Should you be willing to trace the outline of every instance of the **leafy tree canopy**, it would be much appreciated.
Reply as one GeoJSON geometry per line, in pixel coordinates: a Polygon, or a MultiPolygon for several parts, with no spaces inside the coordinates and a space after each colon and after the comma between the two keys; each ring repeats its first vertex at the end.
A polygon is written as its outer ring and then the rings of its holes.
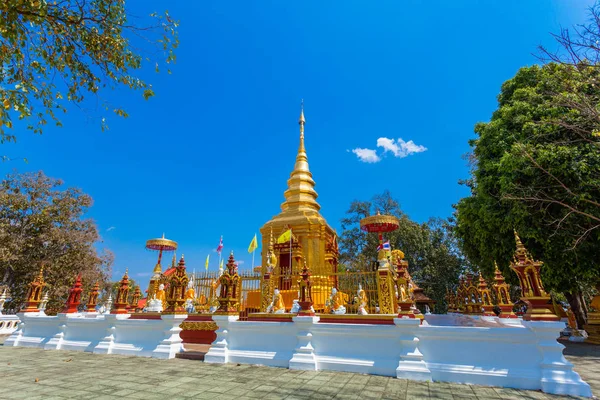
{"type": "MultiPolygon", "coordinates": [[[[158,71],[159,61],[169,63],[175,60],[174,50],[177,46],[177,23],[167,13],[163,15],[151,14],[154,24],[143,25],[143,20],[127,14],[125,0],[2,0],[0,4],[0,143],[17,140],[12,127],[15,120],[23,120],[28,128],[40,134],[49,120],[60,126],[60,114],[67,111],[67,101],[83,108],[85,98],[94,97],[94,104],[100,99],[103,108],[123,117],[128,116],[124,110],[98,98],[104,90],[124,86],[134,90],[141,90],[145,99],[153,96],[152,86],[133,74],[141,68],[144,60],[140,50],[143,45],[159,46],[160,59],[152,61],[158,71]]],[[[102,128],[105,129],[105,118],[102,118],[102,128]]]]}
{"type": "Polygon", "coordinates": [[[456,205],[457,233],[461,240],[462,249],[470,259],[491,272],[494,259],[509,277],[508,265],[515,248],[513,228],[517,230],[534,257],[545,262],[541,277],[548,289],[576,293],[599,277],[600,267],[597,258],[597,250],[600,243],[600,224],[594,222],[594,218],[600,218],[600,209],[597,202],[600,197],[600,157],[598,132],[599,124],[579,107],[581,99],[594,99],[597,106],[600,86],[596,85],[599,71],[595,68],[550,63],[546,65],[520,68],[516,76],[503,84],[498,100],[498,108],[488,123],[477,124],[475,128],[478,138],[471,141],[472,178],[467,183],[471,189],[471,196],[463,199],[456,205]],[[575,100],[579,106],[572,106],[575,100]]]}
{"type": "Polygon", "coordinates": [[[19,309],[23,303],[29,284],[38,273],[42,261],[48,262],[43,273],[47,284],[44,290],[49,295],[48,311],[53,312],[61,309],[78,273],[82,273],[82,279],[86,295],[94,283],[99,282],[102,286],[109,276],[112,259],[112,253],[98,253],[96,245],[100,239],[97,228],[93,220],[84,218],[86,212],[92,203],[92,199],[77,188],[62,189],[62,182],[39,173],[14,174],[8,175],[2,182],[0,188],[0,274],[3,284],[10,288],[12,300],[6,309],[19,309]]]}

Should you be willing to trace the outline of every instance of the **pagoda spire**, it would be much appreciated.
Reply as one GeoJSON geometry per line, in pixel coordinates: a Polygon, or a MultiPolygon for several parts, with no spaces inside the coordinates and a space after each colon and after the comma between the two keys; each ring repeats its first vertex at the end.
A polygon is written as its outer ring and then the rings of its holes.
{"type": "Polygon", "coordinates": [[[284,194],[286,201],[281,205],[282,211],[291,210],[313,211],[318,212],[320,207],[316,200],[318,195],[314,188],[315,184],[310,171],[305,146],[305,140],[304,135],[305,119],[303,109],[303,101],[302,103],[300,116],[298,121],[300,128],[300,141],[298,151],[294,168],[288,181],[288,188],[284,194]]]}

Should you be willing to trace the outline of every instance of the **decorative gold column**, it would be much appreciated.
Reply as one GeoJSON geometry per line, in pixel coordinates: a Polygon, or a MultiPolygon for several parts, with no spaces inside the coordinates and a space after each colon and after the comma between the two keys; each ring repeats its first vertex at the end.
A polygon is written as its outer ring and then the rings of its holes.
{"type": "Polygon", "coordinates": [[[27,295],[27,299],[22,312],[39,312],[38,306],[41,301],[42,295],[42,288],[46,285],[44,279],[43,275],[44,263],[42,263],[38,276],[30,283],[27,295]]]}
{"type": "Polygon", "coordinates": [[[238,290],[241,290],[241,281],[238,274],[234,256],[232,251],[229,257],[226,269],[219,279],[221,286],[220,293],[218,299],[220,307],[215,313],[217,315],[238,315],[238,290]]]}
{"type": "Polygon", "coordinates": [[[166,314],[186,314],[187,312],[184,307],[185,301],[185,293],[189,280],[187,276],[183,254],[174,272],[169,277],[169,284],[166,299],[167,306],[163,313],[166,314]]]}
{"type": "Polygon", "coordinates": [[[484,316],[497,316],[493,311],[494,306],[493,306],[491,298],[491,294],[487,284],[485,280],[481,274],[479,274],[479,283],[478,288],[482,305],[483,313],[484,316]]]}
{"type": "Polygon", "coordinates": [[[393,278],[386,251],[382,249],[378,253],[378,257],[379,267],[377,271],[377,279],[378,299],[380,314],[396,314],[395,309],[396,299],[393,278]]]}
{"type": "Polygon", "coordinates": [[[501,318],[517,318],[513,311],[513,307],[514,305],[510,298],[509,285],[505,281],[505,279],[502,274],[498,267],[496,262],[494,260],[495,272],[495,276],[494,291],[495,289],[499,308],[500,308],[501,312],[499,316],[501,318]]]}
{"type": "Polygon", "coordinates": [[[598,283],[595,289],[599,292],[594,297],[590,305],[592,309],[588,313],[587,323],[584,327],[588,335],[586,342],[596,344],[600,344],[600,283],[598,283]]]}
{"type": "Polygon", "coordinates": [[[396,268],[396,278],[395,283],[398,317],[401,318],[405,316],[409,318],[416,318],[414,310],[414,301],[410,296],[409,280],[407,270],[408,266],[408,262],[404,260],[404,253],[399,250],[392,250],[392,261],[396,268]]]}
{"type": "Polygon", "coordinates": [[[88,296],[88,301],[86,305],[87,309],[87,312],[96,312],[97,299],[99,294],[99,284],[97,281],[91,290],[88,296]]]}
{"type": "Polygon", "coordinates": [[[520,298],[529,306],[523,320],[542,321],[559,321],[560,319],[555,313],[551,301],[551,297],[545,290],[541,281],[540,272],[543,262],[534,260],[533,259],[521,241],[516,231],[514,233],[516,244],[516,249],[513,261],[511,263],[510,267],[518,275],[521,286],[522,297],[520,298]]]}

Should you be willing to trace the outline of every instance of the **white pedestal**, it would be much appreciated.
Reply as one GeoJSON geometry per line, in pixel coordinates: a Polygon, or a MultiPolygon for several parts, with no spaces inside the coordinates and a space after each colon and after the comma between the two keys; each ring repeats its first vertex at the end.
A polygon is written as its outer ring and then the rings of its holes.
{"type": "Polygon", "coordinates": [[[313,327],[320,319],[319,317],[307,316],[295,316],[292,319],[298,330],[297,336],[298,344],[290,361],[289,362],[289,369],[306,370],[317,371],[317,364],[314,352],[314,348],[311,342],[313,335],[311,331],[313,327]]]}
{"type": "Polygon", "coordinates": [[[419,340],[417,336],[417,330],[420,325],[420,319],[407,319],[395,318],[394,323],[400,330],[400,346],[401,350],[399,363],[396,372],[396,377],[402,379],[407,379],[421,381],[432,381],[431,373],[423,359],[423,356],[418,348],[419,340]]]}
{"type": "Polygon", "coordinates": [[[216,332],[217,337],[206,354],[203,362],[212,363],[228,363],[228,332],[229,324],[239,319],[238,315],[233,316],[227,315],[213,315],[212,317],[213,321],[217,324],[218,328],[216,332]]]}
{"type": "Polygon", "coordinates": [[[187,314],[162,314],[161,319],[164,323],[164,330],[165,338],[156,348],[152,353],[152,358],[167,359],[174,358],[176,354],[183,351],[183,343],[180,337],[181,328],[179,327],[183,321],[187,318],[187,314]]]}
{"type": "Polygon", "coordinates": [[[124,320],[129,318],[131,316],[128,314],[102,314],[106,323],[105,327],[106,335],[94,348],[92,352],[96,354],[112,354],[114,348],[115,342],[116,324],[118,320],[124,320]]]}
{"type": "Polygon", "coordinates": [[[542,356],[542,360],[540,364],[541,372],[541,388],[544,392],[563,395],[592,397],[591,387],[573,370],[573,365],[565,359],[562,352],[565,347],[556,340],[564,328],[564,323],[560,322],[551,322],[523,321],[523,325],[533,331],[537,338],[537,346],[542,356]]]}

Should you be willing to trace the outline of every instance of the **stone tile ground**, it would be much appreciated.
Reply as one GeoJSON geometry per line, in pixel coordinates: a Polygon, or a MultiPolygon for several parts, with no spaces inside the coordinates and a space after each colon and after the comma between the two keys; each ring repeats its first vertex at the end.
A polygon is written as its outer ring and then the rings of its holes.
{"type": "MultiPolygon", "coordinates": [[[[541,392],[433,382],[424,383],[384,377],[332,372],[309,372],[284,369],[243,365],[211,365],[198,361],[179,359],[165,360],[65,351],[47,351],[36,349],[0,347],[0,398],[7,400],[14,399],[112,399],[237,399],[429,399],[546,399],[563,397],[547,395],[541,392]]],[[[570,360],[575,363],[577,371],[591,384],[595,394],[600,393],[600,346],[570,346],[565,352],[570,360]]]]}

